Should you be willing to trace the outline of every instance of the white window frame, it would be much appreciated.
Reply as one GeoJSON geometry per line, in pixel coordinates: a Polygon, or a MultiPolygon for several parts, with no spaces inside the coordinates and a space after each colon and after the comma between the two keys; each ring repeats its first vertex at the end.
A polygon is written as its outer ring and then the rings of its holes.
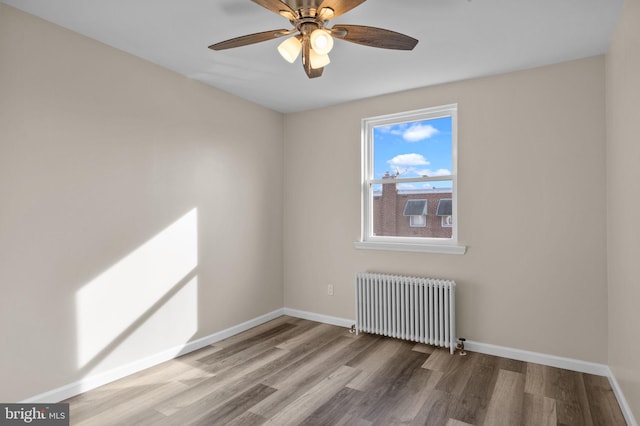
{"type": "Polygon", "coordinates": [[[467,248],[458,244],[457,185],[457,103],[440,106],[367,118],[362,119],[361,132],[361,224],[362,224],[360,241],[354,243],[355,248],[366,249],[428,252],[454,254],[464,254],[467,248]],[[452,133],[452,175],[441,177],[394,178],[394,182],[399,183],[421,182],[450,180],[452,184],[452,218],[453,222],[451,238],[403,237],[393,236],[378,236],[373,233],[373,184],[390,184],[390,179],[376,179],[373,174],[373,129],[379,127],[438,118],[451,117],[452,133]]]}

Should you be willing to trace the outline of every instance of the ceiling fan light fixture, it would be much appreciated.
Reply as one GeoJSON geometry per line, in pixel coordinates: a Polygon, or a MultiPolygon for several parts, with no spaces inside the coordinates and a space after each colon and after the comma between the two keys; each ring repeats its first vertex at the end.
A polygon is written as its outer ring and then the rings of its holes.
{"type": "Polygon", "coordinates": [[[277,50],[286,61],[293,63],[298,56],[302,56],[303,69],[310,79],[322,76],[324,67],[330,63],[328,54],[332,50],[335,38],[349,42],[372,47],[399,50],[412,50],[419,40],[397,32],[371,26],[339,24],[329,27],[328,22],[361,4],[366,0],[250,0],[254,3],[289,20],[293,28],[265,31],[236,37],[210,45],[209,49],[216,51],[244,46],[267,41],[286,36],[289,38],[280,43],[277,50]]]}
{"type": "Polygon", "coordinates": [[[318,69],[324,67],[330,63],[330,59],[328,54],[319,54],[313,50],[309,50],[309,57],[310,65],[312,69],[318,69]]]}
{"type": "Polygon", "coordinates": [[[319,11],[318,16],[318,18],[324,21],[326,21],[330,19],[334,16],[334,11],[332,8],[328,7],[324,7],[319,11]]]}
{"type": "Polygon", "coordinates": [[[294,62],[300,53],[302,48],[301,42],[297,36],[286,39],[278,46],[278,51],[283,58],[290,63],[294,62]]]}
{"type": "Polygon", "coordinates": [[[310,41],[312,49],[319,55],[326,55],[332,50],[334,42],[329,32],[323,29],[315,29],[310,35],[310,41]]]}

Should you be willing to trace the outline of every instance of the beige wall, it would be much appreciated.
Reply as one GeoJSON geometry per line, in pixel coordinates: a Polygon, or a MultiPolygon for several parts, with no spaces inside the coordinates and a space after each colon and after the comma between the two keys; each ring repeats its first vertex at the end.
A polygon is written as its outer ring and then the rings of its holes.
{"type": "Polygon", "coordinates": [[[0,284],[3,290],[0,299],[0,401],[18,401],[180,345],[282,307],[282,199],[283,115],[214,89],[0,4],[0,284]]]}
{"type": "Polygon", "coordinates": [[[606,364],[607,360],[607,311],[605,213],[605,116],[604,57],[596,57],[542,68],[411,91],[285,116],[285,172],[284,213],[285,303],[287,307],[345,318],[354,318],[353,274],[359,271],[395,272],[456,279],[458,335],[471,340],[606,364]],[[451,103],[459,103],[459,241],[469,247],[465,256],[356,250],[352,245],[360,236],[360,120],[365,117],[451,103]],[[335,296],[327,296],[327,284],[334,284],[335,296]]]}
{"type": "Polygon", "coordinates": [[[609,363],[636,418],[640,419],[640,310],[638,306],[640,299],[640,263],[638,258],[640,243],[640,169],[638,163],[640,159],[640,0],[625,0],[621,18],[607,55],[607,193],[609,316],[609,363]]]}

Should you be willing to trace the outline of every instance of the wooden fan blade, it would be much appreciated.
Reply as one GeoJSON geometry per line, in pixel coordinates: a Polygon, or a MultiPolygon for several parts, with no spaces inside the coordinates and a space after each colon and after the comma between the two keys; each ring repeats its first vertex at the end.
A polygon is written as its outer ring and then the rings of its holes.
{"type": "Polygon", "coordinates": [[[238,47],[261,42],[274,39],[280,36],[290,33],[289,30],[282,29],[278,30],[274,30],[251,34],[234,38],[211,45],[209,48],[216,51],[221,50],[238,47]]]}
{"type": "Polygon", "coordinates": [[[357,25],[335,25],[332,29],[332,36],[347,41],[372,47],[401,50],[412,50],[418,42],[418,40],[403,34],[389,30],[373,27],[357,25]]]}
{"type": "Polygon", "coordinates": [[[293,15],[293,17],[297,17],[297,12],[288,5],[279,0],[250,0],[257,4],[279,15],[281,11],[286,11],[293,15]]]}
{"type": "Polygon", "coordinates": [[[330,19],[332,19],[345,13],[356,7],[361,4],[367,0],[324,0],[318,7],[318,11],[322,11],[322,8],[328,7],[332,9],[334,12],[330,19]]]}
{"type": "Polygon", "coordinates": [[[303,42],[302,57],[303,66],[306,73],[309,79],[314,78],[320,77],[322,75],[324,67],[322,68],[315,68],[315,69],[311,67],[311,61],[309,60],[310,56],[310,44],[308,40],[303,42]]]}

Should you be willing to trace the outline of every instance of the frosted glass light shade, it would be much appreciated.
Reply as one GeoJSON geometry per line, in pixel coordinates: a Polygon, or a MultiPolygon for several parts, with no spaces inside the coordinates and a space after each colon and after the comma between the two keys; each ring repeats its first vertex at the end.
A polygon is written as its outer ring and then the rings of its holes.
{"type": "Polygon", "coordinates": [[[295,36],[287,39],[282,42],[278,47],[278,51],[284,59],[291,63],[293,63],[300,53],[302,48],[300,40],[295,36]]]}
{"type": "Polygon", "coordinates": [[[310,38],[311,47],[316,53],[320,55],[324,55],[328,54],[331,50],[334,44],[333,39],[329,33],[325,30],[321,29],[316,29],[311,33],[310,38]]]}
{"type": "Polygon", "coordinates": [[[309,55],[310,65],[312,69],[316,69],[321,68],[329,64],[330,63],[330,59],[328,55],[326,54],[321,55],[317,53],[313,50],[310,50],[309,55]]]}

